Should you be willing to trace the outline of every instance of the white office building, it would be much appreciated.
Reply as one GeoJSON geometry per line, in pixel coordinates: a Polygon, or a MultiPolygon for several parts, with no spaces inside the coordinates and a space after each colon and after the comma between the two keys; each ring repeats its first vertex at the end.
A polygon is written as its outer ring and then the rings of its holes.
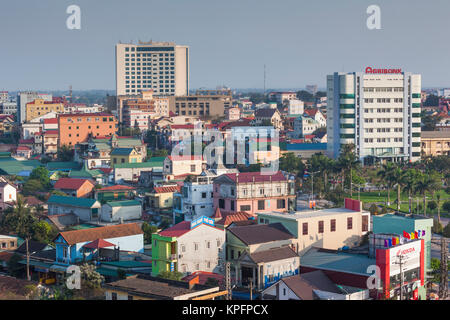
{"type": "Polygon", "coordinates": [[[405,160],[413,162],[420,159],[421,151],[420,143],[421,125],[421,75],[404,72],[400,69],[376,69],[369,67],[364,72],[342,73],[336,73],[327,76],[327,122],[328,150],[329,157],[337,158],[343,144],[354,144],[356,153],[361,161],[365,164],[386,160],[395,162],[405,160]]]}
{"type": "Polygon", "coordinates": [[[154,42],[150,41],[137,44],[116,44],[116,95],[131,95],[138,94],[142,91],[153,89],[155,95],[187,95],[189,91],[189,46],[177,45],[172,42],[154,42]]]}

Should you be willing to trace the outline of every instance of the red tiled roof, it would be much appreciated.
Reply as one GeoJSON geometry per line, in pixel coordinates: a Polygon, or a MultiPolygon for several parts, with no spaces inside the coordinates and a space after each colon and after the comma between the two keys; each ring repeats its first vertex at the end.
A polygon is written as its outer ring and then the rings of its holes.
{"type": "Polygon", "coordinates": [[[183,221],[171,227],[160,232],[159,235],[166,237],[178,237],[186,233],[191,230],[190,227],[190,222],[188,221],[183,221]]]}
{"type": "Polygon", "coordinates": [[[6,119],[7,118],[8,118],[12,121],[13,121],[13,117],[14,116],[10,115],[1,114],[0,116],[0,120],[2,121],[6,119]]]}
{"type": "Polygon", "coordinates": [[[239,184],[240,183],[256,182],[273,181],[286,181],[287,179],[282,173],[281,171],[277,171],[276,173],[271,175],[265,174],[263,175],[262,173],[258,172],[246,172],[238,173],[223,174],[226,176],[232,180],[232,181],[236,182],[238,177],[239,184]]]}
{"type": "Polygon", "coordinates": [[[181,188],[181,186],[177,186],[179,185],[175,186],[170,186],[154,187],[154,192],[157,193],[167,193],[180,192],[181,188]]]}
{"type": "Polygon", "coordinates": [[[309,115],[309,116],[314,117],[318,110],[316,109],[308,109],[303,112],[309,115]]]}
{"type": "Polygon", "coordinates": [[[31,150],[31,148],[27,146],[18,146],[17,149],[17,151],[27,151],[31,150]]]}
{"type": "Polygon", "coordinates": [[[312,139],[316,136],[313,134],[309,135],[305,135],[304,138],[307,139],[312,139]]]}
{"type": "Polygon", "coordinates": [[[111,247],[115,247],[115,245],[109,242],[102,239],[97,239],[85,245],[82,247],[87,248],[95,249],[111,247]]]}
{"type": "Polygon", "coordinates": [[[44,124],[56,124],[58,123],[58,119],[55,117],[56,118],[52,118],[44,119],[44,124]]]}
{"type": "Polygon", "coordinates": [[[174,124],[170,126],[172,130],[173,129],[194,129],[194,125],[192,124],[174,124]]]}
{"type": "Polygon", "coordinates": [[[87,179],[67,178],[61,178],[54,184],[54,189],[59,189],[78,190],[86,181],[89,182],[92,186],[93,187],[94,186],[91,181],[87,179]]]}
{"type": "Polygon", "coordinates": [[[113,169],[111,168],[96,168],[99,170],[106,174],[107,174],[111,173],[113,169]]]}
{"type": "Polygon", "coordinates": [[[82,242],[93,241],[97,239],[108,239],[128,236],[132,235],[143,234],[143,232],[137,223],[126,223],[128,224],[123,224],[94,228],[62,232],[60,234],[66,241],[70,245],[82,242]]]}
{"type": "Polygon", "coordinates": [[[44,135],[59,135],[59,134],[58,130],[48,130],[44,132],[44,135]]]}
{"type": "Polygon", "coordinates": [[[115,185],[113,186],[104,187],[96,191],[107,191],[124,190],[135,190],[136,188],[134,187],[122,185],[115,185]]]}
{"type": "Polygon", "coordinates": [[[224,217],[215,224],[220,225],[224,225],[222,226],[226,227],[232,223],[232,222],[247,221],[251,218],[256,217],[256,215],[250,213],[244,212],[231,212],[229,213],[224,213],[224,217]]]}
{"type": "Polygon", "coordinates": [[[34,143],[34,139],[20,139],[19,142],[19,144],[32,144],[34,143]]]}

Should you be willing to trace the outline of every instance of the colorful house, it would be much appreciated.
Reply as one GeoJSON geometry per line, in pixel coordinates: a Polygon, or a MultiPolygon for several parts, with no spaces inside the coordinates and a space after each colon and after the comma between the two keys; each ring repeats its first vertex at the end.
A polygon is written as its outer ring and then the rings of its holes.
{"type": "Polygon", "coordinates": [[[140,163],[142,162],[142,158],[140,154],[133,148],[116,148],[111,151],[111,164],[113,168],[116,164],[133,163],[140,163]]]}
{"type": "Polygon", "coordinates": [[[60,264],[67,265],[77,263],[88,260],[92,260],[95,256],[95,252],[91,250],[86,250],[84,247],[92,242],[97,241],[97,243],[106,242],[118,248],[122,251],[127,251],[143,253],[144,249],[144,244],[143,233],[138,224],[134,223],[79,230],[69,231],[59,233],[55,240],[56,252],[56,262],[60,264]]]}
{"type": "Polygon", "coordinates": [[[90,197],[94,188],[94,183],[87,179],[65,178],[61,178],[54,184],[54,189],[65,193],[68,195],[75,197],[90,197]]]}
{"type": "Polygon", "coordinates": [[[145,195],[148,197],[147,203],[151,208],[157,211],[165,211],[170,210],[173,206],[173,197],[174,193],[180,192],[182,186],[176,185],[171,185],[167,186],[162,186],[154,187],[152,192],[145,195]]]}
{"type": "Polygon", "coordinates": [[[102,203],[109,201],[118,201],[126,199],[129,199],[135,194],[136,188],[131,186],[121,185],[112,185],[114,186],[110,186],[95,190],[95,199],[96,199],[102,203]]]}
{"type": "Polygon", "coordinates": [[[219,207],[222,212],[238,212],[238,211],[251,213],[276,211],[283,212],[294,210],[295,206],[295,189],[294,182],[285,177],[281,171],[271,175],[263,174],[260,172],[252,172],[225,174],[214,179],[213,193],[214,191],[214,210],[219,207]]]}
{"type": "Polygon", "coordinates": [[[186,275],[198,271],[203,271],[219,273],[225,273],[223,268],[225,256],[225,230],[215,227],[213,219],[203,216],[195,220],[180,222],[172,227],[162,231],[158,234],[153,234],[152,239],[152,260],[153,262],[152,275],[158,275],[164,271],[178,271],[186,275]]]}

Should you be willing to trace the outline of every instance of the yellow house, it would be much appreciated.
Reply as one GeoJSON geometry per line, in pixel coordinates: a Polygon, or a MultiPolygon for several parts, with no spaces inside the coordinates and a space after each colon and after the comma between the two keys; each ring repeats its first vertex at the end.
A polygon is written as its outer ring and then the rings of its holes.
{"type": "Polygon", "coordinates": [[[154,187],[152,193],[148,194],[148,202],[151,208],[157,211],[161,211],[167,209],[171,209],[173,206],[173,194],[181,191],[181,187],[177,185],[171,185],[173,186],[168,186],[154,187]]]}
{"type": "Polygon", "coordinates": [[[32,102],[26,104],[26,120],[27,122],[38,117],[42,116],[51,112],[62,113],[64,112],[64,103],[60,102],[50,101],[45,101],[42,99],[37,99],[32,102]]]}
{"type": "Polygon", "coordinates": [[[0,135],[2,134],[9,133],[11,132],[14,125],[14,120],[12,115],[0,115],[0,135]]]}
{"type": "Polygon", "coordinates": [[[111,163],[114,168],[115,163],[116,164],[131,163],[140,163],[142,162],[142,158],[138,151],[134,148],[114,148],[110,154],[111,158],[111,163]]]}

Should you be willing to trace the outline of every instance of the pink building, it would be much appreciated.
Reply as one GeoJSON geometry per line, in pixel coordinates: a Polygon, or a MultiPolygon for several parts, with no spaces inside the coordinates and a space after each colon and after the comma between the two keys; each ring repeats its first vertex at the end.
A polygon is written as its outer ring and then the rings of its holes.
{"type": "Polygon", "coordinates": [[[271,175],[263,174],[260,172],[253,172],[225,174],[214,179],[213,188],[213,202],[214,210],[219,207],[222,212],[246,212],[254,214],[258,212],[273,212],[271,211],[285,212],[295,210],[295,185],[294,180],[289,180],[279,171],[271,175]]]}

